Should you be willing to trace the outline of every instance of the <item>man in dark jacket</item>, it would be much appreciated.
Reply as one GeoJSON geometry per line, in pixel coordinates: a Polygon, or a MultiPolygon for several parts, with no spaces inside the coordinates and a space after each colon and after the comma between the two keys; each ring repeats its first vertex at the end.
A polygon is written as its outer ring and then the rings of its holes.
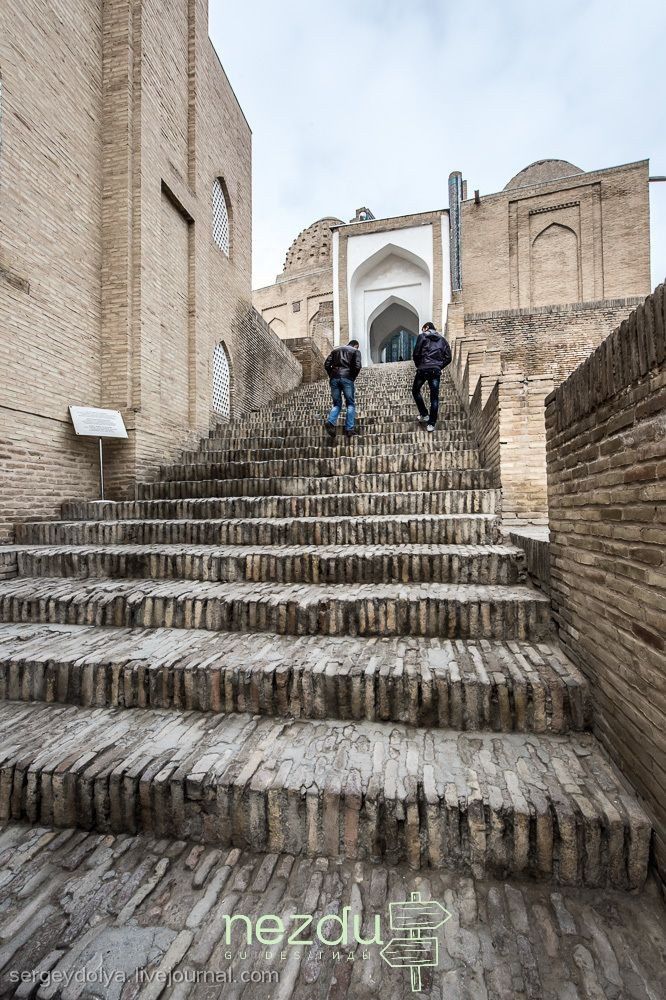
{"type": "Polygon", "coordinates": [[[326,359],[324,366],[329,377],[333,407],[324,422],[324,427],[331,440],[336,437],[336,424],[342,408],[342,396],[344,395],[346,405],[345,436],[349,438],[355,436],[358,432],[355,428],[355,380],[362,367],[361,355],[358,341],[352,339],[348,345],[335,348],[326,359]]]}
{"type": "Polygon", "coordinates": [[[442,370],[451,362],[451,352],[448,342],[436,330],[432,322],[427,322],[423,327],[414,347],[413,358],[417,370],[413,385],[412,393],[420,414],[418,422],[427,423],[427,432],[434,432],[437,420],[439,400],[439,389],[442,370]],[[422,387],[427,381],[430,392],[430,410],[429,414],[422,396],[422,387]]]}

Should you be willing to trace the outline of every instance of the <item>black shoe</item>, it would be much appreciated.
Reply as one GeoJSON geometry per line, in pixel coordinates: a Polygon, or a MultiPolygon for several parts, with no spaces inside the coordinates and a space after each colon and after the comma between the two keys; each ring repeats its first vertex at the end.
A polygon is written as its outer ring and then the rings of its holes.
{"type": "Polygon", "coordinates": [[[336,438],[337,427],[328,422],[328,420],[324,419],[324,428],[330,439],[333,440],[336,438]]]}
{"type": "Polygon", "coordinates": [[[350,430],[345,429],[344,432],[346,438],[351,438],[357,436],[358,436],[359,432],[356,428],[354,428],[350,430]]]}

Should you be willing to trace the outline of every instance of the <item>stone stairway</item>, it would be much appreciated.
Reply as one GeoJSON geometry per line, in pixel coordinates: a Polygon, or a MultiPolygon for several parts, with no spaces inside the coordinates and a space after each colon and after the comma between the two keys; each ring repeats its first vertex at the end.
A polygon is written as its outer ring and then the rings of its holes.
{"type": "Polygon", "coordinates": [[[0,582],[0,817],[117,833],[138,833],[262,851],[457,870],[477,876],[527,875],[560,883],[638,889],[645,879],[651,830],[648,819],[591,736],[588,685],[558,647],[551,630],[548,600],[526,578],[522,550],[501,543],[500,501],[449,379],[443,379],[440,428],[431,436],[418,424],[410,393],[412,365],[394,364],[363,371],[357,383],[360,437],[329,442],[320,424],[329,404],[326,383],[302,387],[270,409],[215,428],[199,447],[140,488],[133,502],[67,502],[61,521],[18,525],[17,544],[3,551],[15,559],[16,577],[0,582]]]}

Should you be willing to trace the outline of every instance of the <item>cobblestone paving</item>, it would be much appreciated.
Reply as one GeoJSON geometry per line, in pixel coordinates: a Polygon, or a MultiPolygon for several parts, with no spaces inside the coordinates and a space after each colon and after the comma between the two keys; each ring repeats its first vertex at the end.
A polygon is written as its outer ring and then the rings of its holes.
{"type": "MultiPolygon", "coordinates": [[[[439,940],[437,967],[422,970],[423,997],[447,1000],[663,1000],[666,959],[666,917],[657,888],[651,881],[639,896],[619,892],[560,888],[514,880],[510,883],[475,880],[455,874],[310,858],[225,850],[143,836],[115,836],[8,824],[0,834],[0,996],[46,1000],[157,1000],[215,1000],[374,1000],[378,997],[405,1000],[413,995],[409,969],[391,968],[379,954],[385,943],[400,934],[390,928],[388,903],[410,900],[412,892],[443,905],[452,916],[433,934],[439,940]],[[279,916],[286,932],[312,944],[257,943],[257,920],[263,915],[279,916]],[[247,923],[239,920],[229,926],[228,917],[246,915],[254,938],[247,944],[247,923]],[[313,919],[305,925],[290,918],[297,913],[313,919]],[[341,945],[324,945],[316,935],[321,918],[320,936],[341,945]],[[344,907],[348,907],[346,936],[343,927],[344,907]]],[[[279,930],[281,925],[270,921],[263,929],[279,930]]]]}

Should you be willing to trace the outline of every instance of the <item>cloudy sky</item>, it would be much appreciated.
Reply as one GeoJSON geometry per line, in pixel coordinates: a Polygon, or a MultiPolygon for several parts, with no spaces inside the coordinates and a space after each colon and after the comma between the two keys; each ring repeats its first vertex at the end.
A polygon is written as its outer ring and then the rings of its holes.
{"type": "MultiPolygon", "coordinates": [[[[351,220],[357,207],[367,204],[378,218],[447,206],[447,174],[460,168],[471,190],[499,191],[513,174],[534,160],[549,157],[566,159],[587,170],[649,158],[651,174],[666,175],[666,90],[663,47],[666,34],[666,4],[661,0],[557,0],[478,0],[473,4],[442,0],[209,0],[211,36],[253,130],[254,190],[254,287],[271,283],[282,268],[285,252],[299,231],[325,214],[351,220]]],[[[666,276],[666,183],[651,184],[652,271],[654,285],[666,276]]]]}

